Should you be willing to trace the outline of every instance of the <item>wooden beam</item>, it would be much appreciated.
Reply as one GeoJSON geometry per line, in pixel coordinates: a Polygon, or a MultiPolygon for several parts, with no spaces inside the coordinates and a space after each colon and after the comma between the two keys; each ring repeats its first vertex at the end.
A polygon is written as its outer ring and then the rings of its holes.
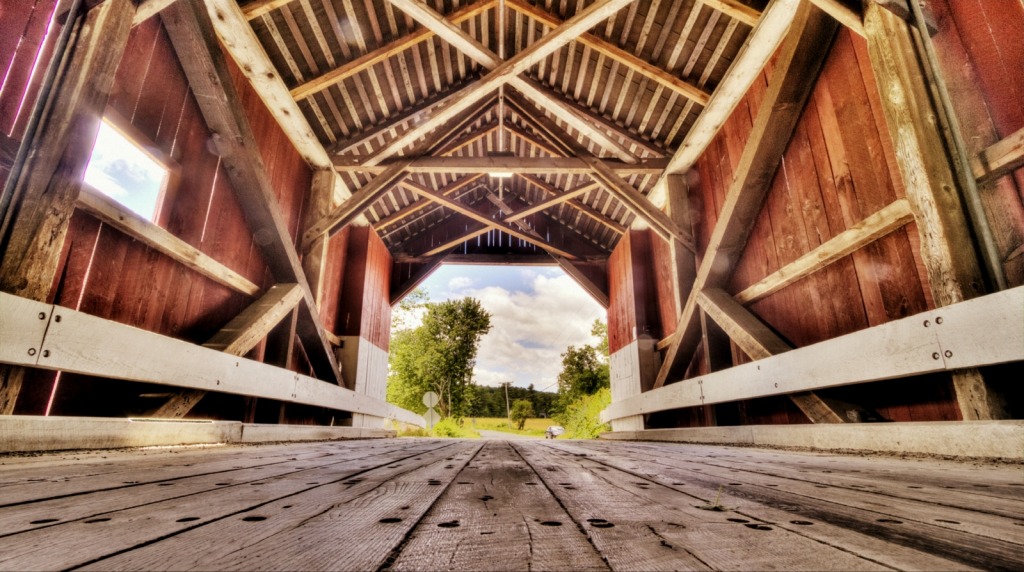
{"type": "MultiPolygon", "coordinates": [[[[469,36],[457,26],[433,10],[417,0],[389,0],[395,5],[426,27],[431,29],[447,42],[461,51],[470,58],[489,70],[497,69],[502,62],[499,56],[469,36]]],[[[511,74],[506,81],[591,139],[625,161],[632,162],[635,158],[626,148],[600,130],[582,120],[556,98],[551,97],[547,91],[537,89],[535,85],[523,80],[511,74]]]]}
{"type": "MultiPolygon", "coordinates": [[[[474,84],[477,78],[471,75],[464,82],[457,84],[446,91],[435,94],[405,109],[399,114],[394,115],[367,129],[352,136],[348,139],[338,142],[331,148],[330,153],[336,155],[348,154],[363,145],[370,145],[374,139],[383,138],[386,133],[395,131],[402,125],[411,121],[419,122],[424,120],[424,115],[431,113],[437,108],[443,108],[474,84]]],[[[377,151],[371,154],[376,155],[377,151]]]]}
{"type": "Polygon", "coordinates": [[[235,291],[251,297],[260,294],[261,288],[243,276],[219,262],[157,225],[128,209],[95,189],[87,188],[77,198],[76,206],[103,222],[204,276],[235,291]]]}
{"type": "Polygon", "coordinates": [[[421,185],[408,181],[403,181],[401,184],[421,196],[444,206],[451,210],[469,218],[537,246],[548,252],[571,259],[576,259],[575,255],[552,245],[538,235],[520,231],[511,225],[491,218],[459,202],[452,200],[421,185]]]}
{"type": "Polygon", "coordinates": [[[133,18],[132,25],[134,27],[154,16],[170,5],[179,0],[140,0],[133,18]]]}
{"type": "Polygon", "coordinates": [[[827,13],[852,32],[863,38],[865,34],[862,15],[855,11],[839,0],[809,0],[821,10],[827,13]]]}
{"type": "Polygon", "coordinates": [[[945,371],[1022,361],[1024,355],[1024,286],[914,315],[725,370],[667,385],[612,404],[601,415],[602,421],[687,407],[780,395],[885,380],[892,380],[945,371]]]}
{"type": "Polygon", "coordinates": [[[718,288],[710,288],[697,293],[697,303],[726,333],[740,348],[746,354],[754,360],[759,360],[791,350],[793,348],[760,320],[738,303],[726,292],[718,288]]]}
{"type": "MultiPolygon", "coordinates": [[[[162,19],[208,127],[217,135],[223,163],[251,232],[264,240],[258,240],[265,262],[277,281],[298,283],[305,294],[298,332],[307,356],[317,376],[334,381],[339,381],[338,364],[325,335],[316,304],[281,212],[265,166],[259,154],[250,125],[240,98],[234,89],[225,58],[218,43],[209,14],[200,0],[181,0],[162,12],[162,19]]],[[[248,30],[248,24],[242,19],[242,23],[248,30]]],[[[221,12],[211,7],[217,15],[221,12]]]]}
{"type": "Polygon", "coordinates": [[[601,186],[596,183],[587,183],[567,191],[547,200],[533,205],[527,208],[506,215],[503,220],[506,222],[511,222],[519,220],[528,216],[548,209],[557,206],[577,197],[597,189],[601,186]]]}
{"type": "MultiPolygon", "coordinates": [[[[364,71],[374,65],[381,63],[398,54],[436,36],[432,30],[421,26],[410,33],[356,58],[322,75],[307,81],[293,88],[290,93],[296,100],[300,100],[340,83],[346,79],[364,71]]],[[[458,24],[475,17],[497,5],[498,0],[480,0],[472,4],[463,7],[448,15],[446,19],[454,24],[458,24]]],[[[248,16],[247,5],[243,10],[248,16]]]]}
{"type": "Polygon", "coordinates": [[[481,235],[491,231],[494,227],[484,224],[474,229],[465,231],[459,234],[442,244],[433,247],[425,253],[418,255],[418,257],[429,257],[448,252],[470,239],[481,235]]]}
{"type": "Polygon", "coordinates": [[[419,267],[408,278],[399,284],[390,288],[390,303],[393,307],[405,297],[416,289],[421,283],[432,275],[443,264],[449,253],[439,253],[419,262],[419,267]]]}
{"type": "MultiPolygon", "coordinates": [[[[282,319],[290,314],[303,298],[303,293],[298,284],[279,284],[272,287],[259,299],[249,306],[229,322],[202,346],[234,356],[243,356],[255,347],[282,319]]],[[[206,393],[206,390],[185,390],[174,395],[150,416],[161,418],[184,418],[206,393]]]]}
{"type": "MultiPolygon", "coordinates": [[[[576,41],[652,80],[687,99],[704,107],[711,96],[699,87],[692,85],[610,42],[590,33],[585,33],[577,37],[576,41]]],[[[541,8],[520,0],[506,0],[505,5],[515,11],[525,15],[552,29],[562,24],[561,18],[541,8]]],[[[756,19],[760,14],[753,10],[756,19]]]]}
{"type": "MultiPolygon", "coordinates": [[[[678,240],[693,252],[695,247],[692,237],[681,229],[663,212],[657,208],[644,196],[621,177],[609,164],[591,154],[541,112],[519,101],[519,108],[531,118],[539,128],[570,150],[590,168],[590,176],[634,214],[646,222],[661,236],[667,240],[678,240]]],[[[646,164],[659,160],[655,159],[644,162],[646,164]]],[[[546,159],[546,161],[554,161],[558,159],[546,159]]]]}
{"type": "MultiPolygon", "coordinates": [[[[54,56],[67,58],[57,89],[32,140],[26,142],[30,149],[26,166],[19,172],[13,187],[8,220],[0,224],[7,231],[0,238],[0,290],[35,300],[47,300],[55,276],[70,221],[99,128],[101,115],[113,86],[115,74],[129,36],[134,7],[128,0],[109,0],[88,11],[82,18],[82,26],[68,53],[54,56]]],[[[13,414],[25,372],[22,368],[0,367],[0,414],[13,414]]]]}
{"type": "MultiPolygon", "coordinates": [[[[696,279],[697,265],[696,257],[693,251],[676,241],[668,241],[671,260],[673,292],[675,296],[674,305],[677,314],[682,312],[684,304],[689,297],[694,283],[696,279]]],[[[693,235],[693,216],[691,204],[689,198],[689,191],[685,176],[681,175],[668,175],[666,183],[668,189],[667,214],[676,225],[693,235]]],[[[658,347],[659,351],[663,348],[658,347]]]]}
{"type": "MultiPolygon", "coordinates": [[[[619,234],[624,234],[627,228],[618,222],[611,219],[602,213],[576,199],[571,199],[565,203],[594,221],[619,234]]],[[[566,192],[551,185],[542,179],[538,177],[530,175],[519,175],[523,180],[535,188],[544,192],[551,196],[555,197],[560,196],[566,192]]]]}
{"type": "Polygon", "coordinates": [[[610,299],[608,291],[597,284],[588,276],[572,261],[559,256],[551,255],[560,268],[603,308],[608,309],[610,305],[610,299]]]}
{"type": "MultiPolygon", "coordinates": [[[[903,19],[871,0],[866,5],[864,19],[869,58],[881,96],[881,103],[910,205],[914,212],[920,239],[920,254],[928,275],[929,286],[936,306],[944,306],[982,295],[984,283],[952,167],[948,159],[942,138],[934,121],[937,111],[931,106],[931,92],[925,82],[911,29],[903,19]]],[[[954,373],[953,382],[964,421],[1005,418],[1005,408],[977,370],[954,373]]]]}
{"type": "MultiPolygon", "coordinates": [[[[459,173],[477,173],[484,174],[495,173],[518,174],[592,174],[594,162],[601,164],[607,171],[616,175],[658,175],[663,171],[667,161],[659,159],[652,159],[633,164],[607,159],[580,157],[535,157],[497,156],[474,157],[450,156],[438,157],[431,156],[411,159],[404,157],[374,165],[356,162],[351,159],[340,157],[335,159],[335,169],[339,171],[370,173],[380,175],[390,171],[394,165],[407,165],[404,170],[408,173],[440,174],[459,173]]],[[[589,153],[581,151],[591,157],[589,153]]]]}
{"type": "Polygon", "coordinates": [[[558,156],[562,155],[561,151],[542,138],[537,136],[510,122],[506,122],[502,128],[518,138],[522,139],[535,147],[548,153],[553,156],[558,156]]]}
{"type": "MultiPolygon", "coordinates": [[[[318,311],[323,305],[324,286],[326,278],[325,271],[328,253],[329,240],[327,236],[322,236],[317,240],[312,242],[302,258],[303,271],[309,283],[312,297],[316,304],[318,311]]],[[[331,205],[335,173],[330,170],[320,170],[313,173],[309,197],[309,204],[305,210],[303,227],[313,224],[328,214],[331,205]]]]}
{"type": "Polygon", "coordinates": [[[242,12],[247,20],[251,20],[281,8],[291,3],[294,0],[251,0],[241,7],[242,12]]]}
{"type": "MultiPolygon", "coordinates": [[[[396,211],[374,224],[374,229],[380,232],[389,227],[423,209],[436,204],[436,203],[427,199],[419,199],[411,204],[396,211]]],[[[482,174],[474,174],[457,179],[437,190],[437,192],[445,196],[449,196],[458,192],[479,181],[486,175],[482,174]]],[[[385,236],[399,229],[392,229],[382,235],[385,236]]]]}
{"type": "Polygon", "coordinates": [[[76,311],[0,292],[0,337],[5,343],[0,346],[0,362],[23,366],[109,378],[264,398],[375,416],[423,426],[422,417],[393,405],[312,377],[165,336],[76,311]],[[36,336],[40,329],[38,323],[46,329],[44,334],[36,336]],[[27,347],[39,350],[29,354],[27,347]]]}
{"type": "MultiPolygon", "coordinates": [[[[697,118],[673,156],[664,174],[683,174],[689,170],[716,136],[721,128],[758,77],[785,37],[801,4],[801,0],[773,0],[762,15],[758,24],[746,39],[744,46],[731,65],[703,111],[697,118]]],[[[649,195],[651,202],[660,207],[666,202],[666,189],[663,175],[649,195]]]]}
{"type": "Polygon", "coordinates": [[[1010,173],[1014,170],[1024,166],[1024,127],[1009,136],[993,144],[981,152],[971,160],[971,171],[980,184],[1010,173]]]}
{"type": "MultiPolygon", "coordinates": [[[[624,140],[626,144],[637,148],[651,157],[660,158],[666,156],[666,151],[655,142],[649,141],[638,134],[631,131],[625,126],[619,124],[599,113],[575,101],[557,93],[551,88],[529,77],[522,77],[523,81],[532,85],[538,90],[543,91],[553,98],[557,98],[560,103],[569,109],[584,121],[598,125],[603,129],[614,134],[624,140]]],[[[521,115],[525,115],[517,110],[511,99],[507,99],[506,103],[521,115]]],[[[553,151],[552,154],[559,155],[566,155],[566,153],[553,151]]]]}
{"type": "MultiPolygon", "coordinates": [[[[227,53],[232,57],[297,151],[314,170],[330,169],[331,163],[330,158],[301,111],[242,12],[236,0],[203,0],[209,19],[213,24],[216,34],[227,53]]],[[[334,201],[339,202],[352,194],[339,176],[334,179],[334,201]]]]}
{"type": "Polygon", "coordinates": [[[896,201],[852,226],[816,248],[743,290],[734,297],[738,302],[746,305],[763,298],[793,283],[858,250],[914,220],[909,204],[904,198],[896,201]]]}
{"type": "MultiPolygon", "coordinates": [[[[499,64],[443,109],[434,114],[427,120],[406,132],[388,145],[389,152],[396,152],[448,121],[480,99],[484,97],[550,55],[577,36],[613,14],[630,2],[630,0],[598,0],[590,5],[568,20],[560,27],[551,31],[511,58],[499,64]]],[[[455,36],[438,34],[446,41],[455,36]]]]}
{"type": "MultiPolygon", "coordinates": [[[[823,64],[837,26],[835,21],[809,4],[801,4],[792,28],[776,59],[775,67],[734,175],[707,248],[702,257],[691,295],[684,304],[671,345],[667,349],[654,387],[664,386],[671,376],[680,376],[701,338],[697,315],[696,293],[704,289],[724,286],[734,264],[742,252],[786,147],[823,64]]],[[[771,6],[777,9],[783,3],[777,0],[771,6]]],[[[768,21],[771,7],[762,24],[768,21]]]]}
{"type": "Polygon", "coordinates": [[[736,0],[699,0],[699,2],[747,25],[752,27],[756,26],[761,15],[758,11],[736,0]]]}

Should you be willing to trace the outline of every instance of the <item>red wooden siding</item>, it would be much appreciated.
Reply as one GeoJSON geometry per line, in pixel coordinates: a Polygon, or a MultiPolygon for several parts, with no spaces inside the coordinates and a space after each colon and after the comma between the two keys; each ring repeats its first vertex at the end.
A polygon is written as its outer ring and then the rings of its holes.
{"type": "Polygon", "coordinates": [[[661,308],[655,270],[656,262],[652,256],[652,242],[659,239],[649,230],[631,230],[624,235],[609,258],[608,264],[610,301],[608,310],[609,350],[613,353],[626,346],[639,336],[646,335],[656,339],[663,337],[660,316],[661,308]]]}
{"type": "MultiPolygon", "coordinates": [[[[178,163],[178,183],[167,198],[160,222],[173,234],[263,287],[273,283],[241,210],[238,199],[211,143],[211,136],[159,19],[153,18],[133,30],[108,105],[154,146],[156,151],[178,163]]],[[[253,300],[209,280],[79,211],[71,221],[59,278],[52,294],[56,303],[141,328],[201,344],[253,300]]],[[[232,62],[232,76],[255,136],[292,238],[298,235],[304,199],[310,186],[310,171],[232,62]]],[[[102,414],[145,413],[145,408],[160,403],[138,399],[138,394],[168,389],[64,375],[50,414],[75,413],[102,414]]],[[[25,412],[40,413],[40,397],[24,399],[25,412]]],[[[299,351],[293,366],[305,370],[299,351]]]]}
{"type": "MultiPolygon", "coordinates": [[[[1024,127],[1024,83],[1021,78],[1024,68],[1024,43],[1019,38],[1024,25],[1024,5],[1019,2],[993,2],[986,0],[929,0],[926,5],[938,24],[938,32],[932,39],[968,152],[974,154],[1024,127]]],[[[1008,283],[1012,286],[1024,284],[1024,257],[1021,249],[1024,244],[1024,169],[1018,169],[1013,173],[981,186],[979,190],[995,240],[1008,283]]]]}
{"type": "MultiPolygon", "coordinates": [[[[744,251],[737,262],[727,290],[737,293],[904,195],[863,39],[841,30],[818,83],[790,141],[744,251]]],[[[797,348],[926,310],[934,306],[917,251],[916,227],[910,225],[814,274],[750,305],[749,309],[797,348]]],[[[695,189],[696,237],[700,250],[706,248],[771,73],[768,67],[695,167],[699,176],[695,189]]],[[[887,396],[870,404],[892,420],[937,420],[959,417],[947,376],[941,376],[924,387],[929,392],[915,397],[896,390],[873,390],[887,396]]],[[[786,399],[748,401],[739,405],[739,417],[743,423],[792,423],[806,420],[786,399]]],[[[865,401],[868,388],[848,388],[854,403],[865,401]]],[[[734,347],[735,364],[750,360],[734,347]]],[[[691,368],[690,375],[704,373],[702,363],[691,368]]],[[[700,423],[699,415],[692,415],[691,423],[700,423]]]]}
{"type": "Polygon", "coordinates": [[[341,297],[337,319],[337,334],[347,336],[360,336],[383,350],[389,349],[391,311],[389,289],[391,274],[392,258],[380,237],[368,227],[349,227],[348,232],[348,248],[344,270],[344,286],[341,290],[341,297]]]}
{"type": "Polygon", "coordinates": [[[613,354],[633,341],[633,327],[637,324],[636,310],[633,298],[634,289],[632,271],[631,241],[632,233],[625,233],[608,259],[609,304],[608,319],[609,353],[613,354]]]}

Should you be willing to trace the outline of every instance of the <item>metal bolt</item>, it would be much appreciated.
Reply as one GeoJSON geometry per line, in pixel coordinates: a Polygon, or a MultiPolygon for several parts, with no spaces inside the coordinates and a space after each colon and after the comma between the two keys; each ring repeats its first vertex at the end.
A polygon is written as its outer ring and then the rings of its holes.
{"type": "Polygon", "coordinates": [[[29,348],[28,351],[28,355],[30,356],[34,356],[36,353],[36,349],[34,348],[29,348]]]}
{"type": "Polygon", "coordinates": [[[929,320],[925,320],[923,323],[924,328],[925,327],[929,327],[930,326],[930,322],[929,320]]]}
{"type": "Polygon", "coordinates": [[[40,312],[38,315],[38,317],[40,320],[44,320],[46,318],[46,314],[44,312],[40,312]]]}
{"type": "Polygon", "coordinates": [[[45,357],[49,357],[50,353],[50,351],[48,350],[43,350],[42,356],[45,358],[45,357]]]}
{"type": "Polygon", "coordinates": [[[778,388],[778,383],[776,383],[778,382],[774,383],[774,387],[777,388],[778,388]]]}
{"type": "Polygon", "coordinates": [[[940,359],[940,355],[938,352],[934,352],[932,355],[932,356],[934,360],[938,360],[940,359]]]}
{"type": "Polygon", "coordinates": [[[935,320],[937,324],[942,324],[943,322],[943,318],[941,317],[937,317],[935,320]]]}
{"type": "Polygon", "coordinates": [[[56,315],[54,318],[55,322],[60,322],[61,320],[61,315],[56,315]]]}
{"type": "Polygon", "coordinates": [[[953,354],[950,350],[946,350],[944,353],[944,354],[946,358],[950,358],[954,355],[953,354]]]}

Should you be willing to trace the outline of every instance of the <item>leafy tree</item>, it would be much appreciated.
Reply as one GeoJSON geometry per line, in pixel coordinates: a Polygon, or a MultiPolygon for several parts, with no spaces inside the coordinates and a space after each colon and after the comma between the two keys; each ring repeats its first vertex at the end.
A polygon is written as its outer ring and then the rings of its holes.
{"type": "Polygon", "coordinates": [[[593,394],[603,388],[610,387],[610,377],[608,365],[598,357],[598,352],[593,346],[585,345],[577,349],[575,346],[569,346],[562,356],[562,370],[558,376],[559,400],[563,408],[580,397],[593,394]]]}
{"type": "Polygon", "coordinates": [[[595,319],[591,328],[591,334],[599,339],[599,341],[595,348],[599,353],[603,355],[606,360],[609,356],[609,344],[607,324],[599,319],[595,319]]]}
{"type": "Polygon", "coordinates": [[[566,429],[565,438],[574,439],[588,439],[597,438],[601,433],[609,430],[608,425],[600,422],[599,417],[600,412],[609,406],[611,401],[610,388],[602,388],[592,395],[585,395],[580,397],[567,405],[565,409],[557,418],[560,424],[566,429]]]}
{"type": "Polygon", "coordinates": [[[425,391],[435,391],[439,396],[438,412],[444,417],[454,416],[461,417],[468,411],[472,398],[472,373],[480,340],[490,329],[490,314],[483,309],[478,300],[466,297],[461,300],[419,304],[425,311],[421,325],[415,328],[400,329],[393,334],[389,360],[388,401],[416,412],[425,412],[421,399],[425,391]]]}
{"type": "Polygon", "coordinates": [[[510,413],[511,420],[516,426],[517,430],[522,430],[527,419],[532,417],[535,415],[532,403],[528,400],[524,399],[517,399],[512,405],[510,413]]]}

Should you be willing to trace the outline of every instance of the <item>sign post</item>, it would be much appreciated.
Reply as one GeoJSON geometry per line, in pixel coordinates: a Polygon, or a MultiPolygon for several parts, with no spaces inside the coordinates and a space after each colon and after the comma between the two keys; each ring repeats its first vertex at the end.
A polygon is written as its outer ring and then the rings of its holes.
{"type": "Polygon", "coordinates": [[[423,404],[427,407],[427,411],[424,413],[423,417],[426,423],[428,431],[440,421],[440,416],[433,408],[439,401],[438,395],[434,391],[429,391],[424,394],[422,400],[423,404]]]}

